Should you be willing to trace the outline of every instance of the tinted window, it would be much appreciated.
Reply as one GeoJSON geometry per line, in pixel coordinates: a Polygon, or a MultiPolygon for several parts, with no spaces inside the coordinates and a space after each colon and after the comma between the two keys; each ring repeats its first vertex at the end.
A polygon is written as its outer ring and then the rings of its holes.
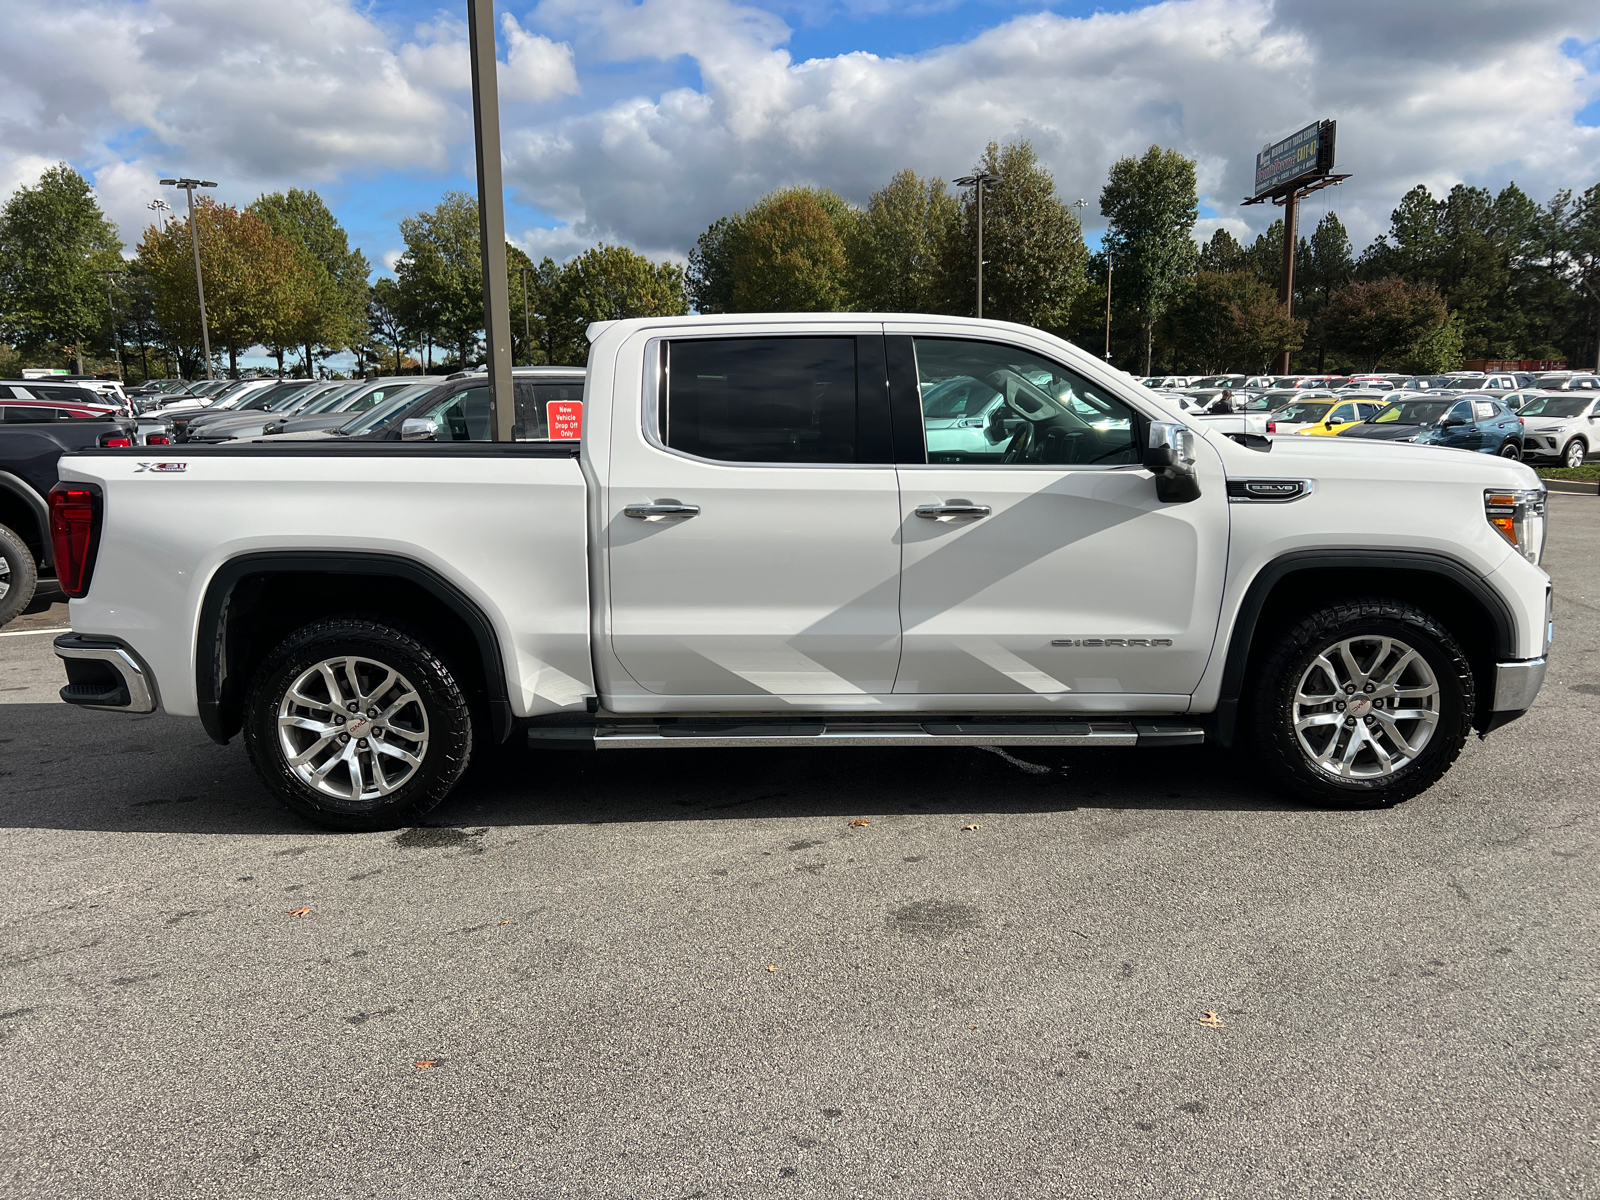
{"type": "MultiPolygon", "coordinates": [[[[489,388],[484,383],[476,382],[457,391],[444,393],[439,402],[422,414],[439,424],[438,441],[491,441],[489,388]]],[[[548,437],[545,406],[550,402],[583,399],[582,382],[560,383],[537,383],[527,380],[514,380],[515,409],[514,438],[519,441],[543,440],[548,437]]]]}
{"type": "Polygon", "coordinates": [[[11,423],[34,423],[72,419],[73,414],[66,410],[50,407],[15,405],[8,405],[3,408],[4,420],[11,423]]]}
{"type": "Polygon", "coordinates": [[[918,337],[914,341],[929,463],[1076,465],[1115,465],[1138,461],[1134,415],[1122,402],[1053,362],[1018,348],[997,343],[918,337]],[[951,388],[966,389],[971,398],[960,416],[949,415],[951,406],[946,399],[951,388]]]}
{"type": "Polygon", "coordinates": [[[700,457],[725,461],[795,463],[840,463],[856,461],[856,345],[854,337],[793,337],[688,340],[668,344],[664,387],[662,439],[667,446],[700,457]]]}

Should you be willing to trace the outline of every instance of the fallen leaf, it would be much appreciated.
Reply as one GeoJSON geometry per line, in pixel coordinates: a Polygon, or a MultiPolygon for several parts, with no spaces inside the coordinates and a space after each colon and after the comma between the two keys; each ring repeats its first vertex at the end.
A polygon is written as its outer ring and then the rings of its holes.
{"type": "Polygon", "coordinates": [[[770,972],[776,972],[779,968],[773,964],[766,964],[766,970],[770,972]]]}
{"type": "Polygon", "coordinates": [[[510,919],[499,921],[499,925],[502,926],[508,925],[514,923],[514,921],[510,919]]]}
{"type": "Polygon", "coordinates": [[[969,1030],[973,1031],[977,1031],[978,1027],[976,1026],[969,1026],[969,1030]]]}
{"type": "Polygon", "coordinates": [[[849,823],[851,827],[864,827],[870,825],[872,822],[868,819],[854,819],[849,823]]]}
{"type": "Polygon", "coordinates": [[[291,910],[286,910],[286,914],[292,917],[301,918],[311,915],[312,911],[311,907],[302,907],[291,910]]]}
{"type": "Polygon", "coordinates": [[[436,1065],[437,1060],[420,1060],[414,1062],[414,1067],[418,1069],[428,1069],[436,1065]]]}
{"type": "Polygon", "coordinates": [[[1213,1010],[1207,1010],[1204,1016],[1198,1019],[1198,1023],[1209,1028],[1216,1029],[1226,1029],[1231,1027],[1222,1020],[1218,1013],[1213,1010]]]}
{"type": "Polygon", "coordinates": [[[977,831],[983,828],[983,824],[970,824],[962,827],[964,831],[977,831]]]}

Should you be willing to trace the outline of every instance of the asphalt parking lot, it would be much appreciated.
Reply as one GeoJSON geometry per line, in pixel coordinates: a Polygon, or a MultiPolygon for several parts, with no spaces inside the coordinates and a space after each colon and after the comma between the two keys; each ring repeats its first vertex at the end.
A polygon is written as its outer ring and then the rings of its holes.
{"type": "Polygon", "coordinates": [[[1261,789],[1248,767],[1212,750],[1024,752],[860,750],[506,754],[480,768],[426,828],[397,834],[328,835],[276,808],[251,774],[241,745],[213,746],[194,721],[87,714],[61,704],[50,635],[62,610],[27,617],[0,634],[0,807],[6,887],[0,1030],[5,1135],[0,1195],[23,1197],[1138,1197],[1590,1197],[1600,1193],[1596,1097],[1600,920],[1596,791],[1600,781],[1600,500],[1554,495],[1548,565],[1557,580],[1557,639],[1547,686],[1530,716],[1468,750],[1434,790],[1390,812],[1310,811],[1261,789]]]}

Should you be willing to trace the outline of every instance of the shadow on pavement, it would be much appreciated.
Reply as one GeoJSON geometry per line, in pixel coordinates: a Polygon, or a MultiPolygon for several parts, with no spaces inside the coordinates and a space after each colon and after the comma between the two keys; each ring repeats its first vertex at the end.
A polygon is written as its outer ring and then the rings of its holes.
{"type": "MultiPolygon", "coordinates": [[[[1291,811],[1303,808],[1263,786],[1244,762],[1210,748],[1135,750],[980,749],[676,750],[619,752],[533,751],[507,745],[483,756],[449,800],[429,816],[428,824],[500,826],[871,815],[1019,813],[1099,809],[1291,811]]],[[[0,708],[0,827],[199,834],[306,834],[309,826],[279,806],[255,778],[239,739],[225,748],[210,742],[196,721],[159,715],[134,717],[83,712],[60,704],[13,704],[0,708]]]]}

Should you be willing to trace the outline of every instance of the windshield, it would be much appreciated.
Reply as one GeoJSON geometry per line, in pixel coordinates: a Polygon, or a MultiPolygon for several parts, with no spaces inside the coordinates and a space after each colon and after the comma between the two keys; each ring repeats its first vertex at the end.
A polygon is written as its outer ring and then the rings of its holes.
{"type": "Polygon", "coordinates": [[[1380,424],[1398,424],[1422,426],[1435,424],[1439,419],[1455,402],[1451,400],[1400,400],[1394,402],[1374,416],[1368,419],[1369,423],[1380,424]]]}
{"type": "Polygon", "coordinates": [[[1530,400],[1518,410],[1521,415],[1528,416],[1559,418],[1574,418],[1582,415],[1592,402],[1589,398],[1580,396],[1540,396],[1530,400]]]}
{"type": "Polygon", "coordinates": [[[354,436],[375,431],[439,385],[433,382],[425,384],[411,385],[391,394],[365,411],[361,412],[337,429],[341,435],[354,436]]]}
{"type": "Polygon", "coordinates": [[[328,411],[354,392],[365,385],[365,380],[338,386],[316,398],[303,409],[300,415],[311,415],[328,411]]]}
{"type": "Polygon", "coordinates": [[[1444,388],[1455,386],[1455,382],[1445,376],[1428,376],[1413,378],[1402,384],[1402,390],[1428,390],[1444,388]]]}
{"type": "Polygon", "coordinates": [[[1275,420],[1290,423],[1314,423],[1323,419],[1331,409],[1331,403],[1292,403],[1273,413],[1275,420]]]}

